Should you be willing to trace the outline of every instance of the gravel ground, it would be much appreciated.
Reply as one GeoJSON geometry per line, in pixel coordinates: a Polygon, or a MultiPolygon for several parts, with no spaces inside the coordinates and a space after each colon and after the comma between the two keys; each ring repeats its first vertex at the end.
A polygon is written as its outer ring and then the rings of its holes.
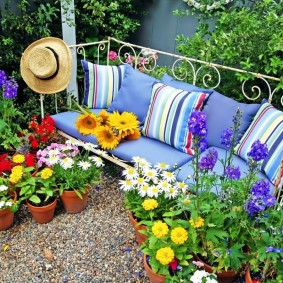
{"type": "Polygon", "coordinates": [[[91,282],[95,283],[104,282],[131,283],[138,282],[149,283],[142,262],[142,256],[135,238],[134,231],[129,221],[128,213],[123,206],[123,194],[117,186],[117,175],[120,169],[115,168],[103,173],[101,185],[90,191],[87,208],[83,212],[76,214],[67,214],[59,200],[53,220],[46,224],[37,224],[32,218],[25,205],[22,205],[15,215],[14,225],[6,231],[0,231],[0,283],[49,283],[53,282],[76,283],[91,282]]]}

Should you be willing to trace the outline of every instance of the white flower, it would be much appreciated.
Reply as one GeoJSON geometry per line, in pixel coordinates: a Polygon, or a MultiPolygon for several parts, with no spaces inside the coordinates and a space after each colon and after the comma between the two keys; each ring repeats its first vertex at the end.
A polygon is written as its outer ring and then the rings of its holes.
{"type": "Polygon", "coordinates": [[[188,187],[186,183],[182,182],[178,182],[177,184],[177,188],[178,190],[181,189],[183,193],[186,193],[188,189],[188,187]]]}
{"type": "Polygon", "coordinates": [[[3,185],[0,186],[0,191],[5,191],[9,188],[7,186],[3,185]]]}
{"type": "Polygon", "coordinates": [[[103,167],[104,165],[103,159],[101,157],[97,156],[93,156],[89,157],[90,160],[94,162],[97,167],[103,167]]]}
{"type": "Polygon", "coordinates": [[[107,152],[99,149],[97,149],[96,152],[97,154],[103,157],[107,157],[108,156],[107,152]]]}
{"type": "Polygon", "coordinates": [[[66,157],[60,160],[60,164],[63,168],[63,169],[67,170],[66,169],[72,168],[73,164],[74,164],[74,160],[73,159],[69,157],[66,157]]]}
{"type": "Polygon", "coordinates": [[[148,189],[148,191],[147,195],[152,198],[154,197],[157,198],[160,192],[160,189],[156,186],[150,186],[148,189]]]}
{"type": "Polygon", "coordinates": [[[201,279],[205,278],[207,279],[206,277],[210,275],[211,275],[211,274],[203,270],[196,270],[193,275],[192,277],[191,275],[190,281],[194,283],[201,283],[204,281],[201,279]]]}
{"type": "Polygon", "coordinates": [[[88,143],[90,142],[86,143],[85,143],[83,147],[85,148],[83,149],[90,151],[96,148],[98,146],[93,144],[94,143],[88,143]]]}
{"type": "Polygon", "coordinates": [[[48,152],[48,156],[55,156],[59,154],[61,152],[56,148],[54,149],[50,149],[48,152]]]}
{"type": "Polygon", "coordinates": [[[46,159],[46,163],[48,163],[48,165],[53,166],[51,165],[57,164],[60,160],[58,156],[54,155],[50,155],[49,158],[46,159]]]}
{"type": "Polygon", "coordinates": [[[165,193],[166,197],[171,198],[169,199],[175,198],[178,194],[178,190],[174,187],[169,187],[169,188],[165,190],[165,193]]]}
{"type": "Polygon", "coordinates": [[[161,181],[158,185],[158,186],[161,190],[165,191],[171,187],[169,183],[166,181],[161,181]]]}
{"type": "Polygon", "coordinates": [[[163,171],[165,172],[161,172],[163,173],[161,174],[163,178],[169,182],[172,182],[176,180],[175,174],[173,172],[167,171],[163,171]]]}
{"type": "Polygon", "coordinates": [[[130,167],[126,169],[121,173],[125,176],[126,176],[127,179],[136,179],[138,177],[138,173],[135,168],[130,167]]]}
{"type": "Polygon", "coordinates": [[[147,180],[154,180],[157,175],[157,171],[154,169],[149,168],[145,169],[144,173],[147,180]]]}
{"type": "Polygon", "coordinates": [[[8,207],[11,207],[12,205],[12,201],[8,201],[4,204],[8,207]]]}
{"type": "Polygon", "coordinates": [[[167,170],[171,167],[170,166],[164,163],[157,163],[155,166],[155,168],[159,171],[167,170]]]}
{"type": "Polygon", "coordinates": [[[134,183],[138,185],[139,186],[144,186],[142,185],[146,182],[145,181],[143,177],[137,177],[134,181],[134,183]]]}
{"type": "Polygon", "coordinates": [[[68,140],[64,143],[67,145],[74,146],[83,146],[84,143],[81,141],[80,141],[72,138],[68,140]]]}
{"type": "Polygon", "coordinates": [[[122,190],[125,191],[129,191],[133,189],[133,184],[134,186],[133,180],[129,179],[125,179],[127,180],[120,180],[119,183],[120,185],[122,190]]]}
{"type": "Polygon", "coordinates": [[[3,208],[5,204],[5,202],[4,201],[0,201],[0,208],[3,208]]]}
{"type": "Polygon", "coordinates": [[[144,196],[148,195],[149,184],[148,186],[148,184],[144,184],[144,185],[139,187],[138,194],[142,197],[146,197],[144,196]]]}
{"type": "Polygon", "coordinates": [[[85,171],[89,168],[91,167],[91,163],[87,161],[79,161],[78,164],[79,168],[80,167],[85,171]]]}

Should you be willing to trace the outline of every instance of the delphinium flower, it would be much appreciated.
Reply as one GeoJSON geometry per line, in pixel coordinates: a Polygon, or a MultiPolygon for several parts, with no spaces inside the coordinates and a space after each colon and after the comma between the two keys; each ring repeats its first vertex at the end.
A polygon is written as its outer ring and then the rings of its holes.
{"type": "Polygon", "coordinates": [[[247,155],[254,161],[258,162],[263,160],[267,157],[268,153],[268,149],[266,145],[267,144],[262,143],[258,140],[252,144],[251,149],[248,153],[247,155]]]}
{"type": "Polygon", "coordinates": [[[189,129],[195,136],[202,137],[206,137],[207,135],[206,116],[207,115],[203,112],[199,111],[195,111],[191,114],[188,125],[189,129]]]}
{"type": "Polygon", "coordinates": [[[5,84],[2,86],[4,89],[4,90],[3,94],[4,98],[8,99],[12,99],[16,98],[17,95],[18,85],[14,78],[12,76],[9,81],[8,79],[5,84]]]}
{"type": "Polygon", "coordinates": [[[235,167],[231,166],[227,166],[225,170],[225,173],[228,177],[229,178],[233,180],[239,180],[241,175],[241,173],[239,167],[240,166],[235,167]]]}
{"type": "Polygon", "coordinates": [[[233,136],[234,132],[233,130],[234,129],[228,128],[224,130],[221,135],[221,144],[225,146],[228,150],[229,149],[232,147],[233,140],[233,136]]]}
{"type": "Polygon", "coordinates": [[[201,158],[199,163],[198,165],[198,169],[203,170],[212,170],[214,167],[217,161],[218,155],[218,153],[216,149],[212,148],[213,149],[209,149],[207,154],[203,157],[201,158]]]}

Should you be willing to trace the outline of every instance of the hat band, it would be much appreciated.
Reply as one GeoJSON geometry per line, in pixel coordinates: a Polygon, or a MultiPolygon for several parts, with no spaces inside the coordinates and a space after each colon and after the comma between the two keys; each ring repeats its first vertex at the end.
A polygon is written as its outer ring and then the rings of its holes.
{"type": "Polygon", "coordinates": [[[41,80],[48,80],[52,79],[58,74],[59,70],[59,57],[57,53],[56,54],[55,50],[50,47],[45,47],[50,50],[51,50],[55,58],[57,67],[56,68],[55,72],[52,75],[52,76],[45,78],[41,78],[41,80]]]}

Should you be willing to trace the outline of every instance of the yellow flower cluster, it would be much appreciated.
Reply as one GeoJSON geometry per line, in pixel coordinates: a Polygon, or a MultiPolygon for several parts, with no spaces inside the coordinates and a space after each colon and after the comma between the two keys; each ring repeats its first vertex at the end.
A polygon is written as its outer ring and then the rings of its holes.
{"type": "Polygon", "coordinates": [[[12,173],[11,171],[10,177],[9,179],[11,183],[15,184],[19,182],[18,181],[22,178],[23,172],[23,166],[19,165],[12,167],[12,173]]]}
{"type": "Polygon", "coordinates": [[[41,172],[41,177],[42,179],[46,179],[50,178],[53,174],[53,170],[49,168],[44,168],[41,172]]]}
{"type": "Polygon", "coordinates": [[[75,123],[78,130],[81,134],[85,135],[92,134],[96,136],[99,145],[104,149],[110,150],[115,148],[121,141],[126,140],[138,139],[140,137],[139,126],[139,122],[134,114],[129,112],[124,112],[120,114],[116,111],[110,114],[103,110],[97,115],[87,110],[83,110],[83,114],[79,116],[75,123]]]}
{"type": "Polygon", "coordinates": [[[164,247],[166,248],[161,248],[157,251],[156,255],[156,259],[163,265],[167,265],[174,260],[174,255],[175,257],[174,251],[169,247],[164,247]]]}
{"type": "Polygon", "coordinates": [[[191,218],[189,221],[191,225],[195,228],[199,228],[203,226],[204,224],[204,219],[200,217],[197,217],[196,221],[195,221],[191,218]]]}
{"type": "Polygon", "coordinates": [[[188,238],[188,232],[182,227],[177,227],[173,229],[170,236],[171,240],[176,244],[183,244],[188,238]]]}
{"type": "Polygon", "coordinates": [[[145,208],[143,209],[147,211],[149,210],[153,210],[158,207],[158,202],[154,199],[145,199],[142,204],[142,207],[145,208]]]}
{"type": "Polygon", "coordinates": [[[25,161],[25,156],[22,154],[17,154],[13,156],[12,161],[15,163],[21,164],[22,163],[25,161]]]}
{"type": "Polygon", "coordinates": [[[152,228],[152,231],[156,238],[162,238],[167,235],[167,234],[169,230],[169,229],[166,223],[165,223],[161,221],[157,221],[157,223],[156,221],[152,228]]]}

